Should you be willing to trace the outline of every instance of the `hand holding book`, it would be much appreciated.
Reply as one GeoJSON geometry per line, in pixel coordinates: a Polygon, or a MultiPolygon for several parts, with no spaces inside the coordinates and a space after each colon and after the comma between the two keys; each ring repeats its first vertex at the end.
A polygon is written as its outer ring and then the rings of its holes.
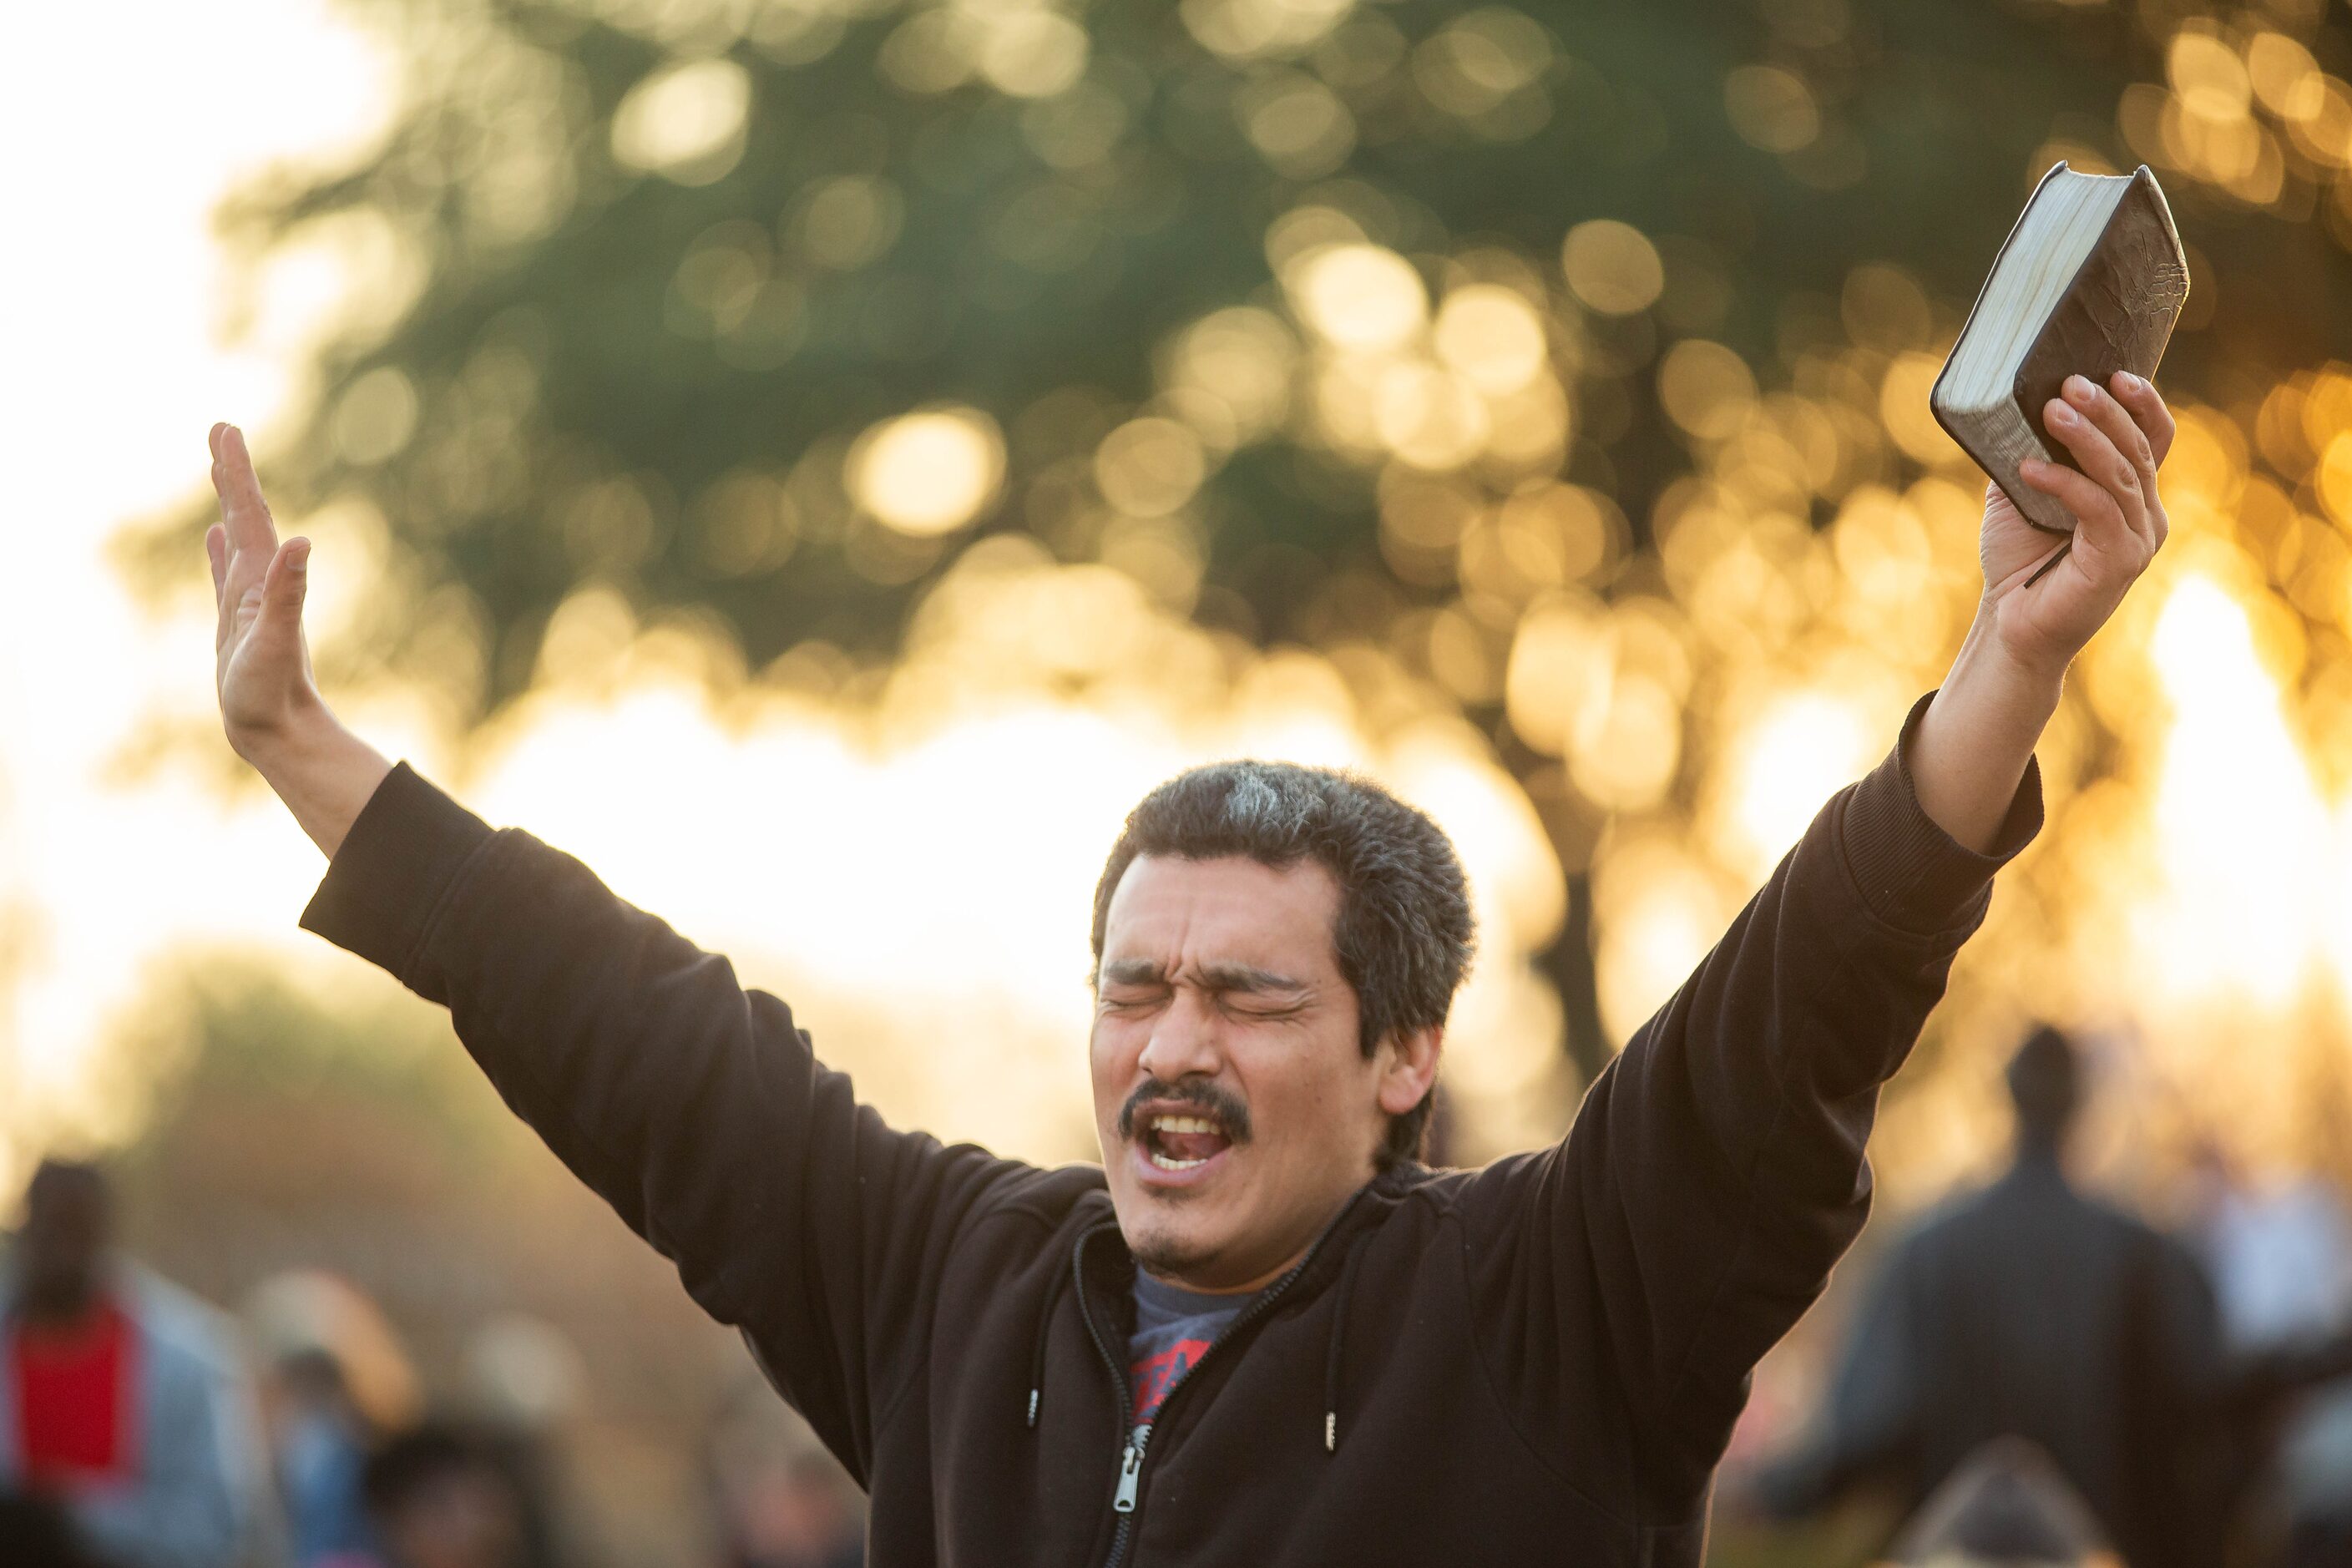
{"type": "Polygon", "coordinates": [[[2009,816],[2039,737],[2056,709],[2065,670],[2149,564],[2168,531],[2156,475],[2175,435],[2172,417],[2150,382],[2188,290],[2186,255],[2156,179],[2145,167],[2127,176],[2078,175],[2061,163],[2043,178],[2000,254],[1929,398],[1936,417],[1990,477],[1980,542],[1985,591],[1966,641],[1921,724],[1911,761],[1913,785],[1923,811],[1961,844],[1988,851],[2009,816]]]}
{"type": "Polygon", "coordinates": [[[1989,486],[1980,543],[1985,591],[1968,637],[1917,731],[1910,759],[1913,787],[1924,813],[1961,845],[1989,853],[2008,820],[2038,740],[2056,709],[2066,667],[2113,613],[2164,542],[2168,525],[2157,486],[2157,468],[2171,444],[2175,425],[2159,395],[2147,380],[2119,371],[2102,387],[2074,374],[2037,414],[2076,466],[2023,458],[2019,478],[2035,493],[2064,507],[2076,521],[2071,536],[2058,541],[2030,521],[1999,485],[1989,486]]]}
{"type": "Polygon", "coordinates": [[[2054,679],[2110,614],[2162,541],[2166,525],[2156,479],[2175,426],[2151,381],[2188,293],[2187,255],[2159,184],[2145,166],[2127,175],[2081,174],[2060,162],[2042,177],[2006,241],[1929,396],[1935,416],[1990,477],[1982,542],[1987,602],[2001,647],[2023,665],[2054,679]]]}
{"type": "Polygon", "coordinates": [[[1984,607],[2002,650],[2023,668],[2057,677],[2114,611],[2165,540],[2168,528],[2157,473],[2172,443],[2176,423],[2153,384],[2128,372],[2116,372],[2102,388],[2082,375],[2068,376],[2057,396],[2036,411],[2052,437],[2064,447],[2074,466],[2030,458],[2019,465],[2021,482],[2062,505],[2076,522],[2071,537],[2059,542],[2030,521],[1998,484],[1988,484],[1980,551],[1985,582],[1984,607]]]}
{"type": "Polygon", "coordinates": [[[2022,480],[2021,465],[2038,458],[2073,464],[2072,447],[2042,418],[2069,376],[2104,384],[2118,371],[2153,378],[2188,293],[2187,256],[2160,187],[2145,166],[2130,175],[2079,174],[2060,162],[2041,181],[2000,252],[1929,396],[1933,415],[2002,489],[2027,521],[2056,534],[2072,531],[2075,520],[2062,504],[2022,480]]]}

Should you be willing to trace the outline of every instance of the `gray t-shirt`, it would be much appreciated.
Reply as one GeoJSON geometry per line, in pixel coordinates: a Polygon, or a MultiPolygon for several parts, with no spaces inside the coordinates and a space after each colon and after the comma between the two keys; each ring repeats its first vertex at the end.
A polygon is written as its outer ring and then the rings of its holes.
{"type": "Polygon", "coordinates": [[[1168,1284],[1139,1270],[1133,1282],[1137,1328],[1128,1342],[1133,1424],[1143,1425],[1153,1420],[1166,1394],[1255,1297],[1252,1296],[1207,1294],[1168,1284]]]}

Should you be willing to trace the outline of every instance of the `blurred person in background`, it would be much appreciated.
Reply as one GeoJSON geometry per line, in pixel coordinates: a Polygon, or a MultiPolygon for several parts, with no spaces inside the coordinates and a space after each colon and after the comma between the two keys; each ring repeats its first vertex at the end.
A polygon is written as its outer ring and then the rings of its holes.
{"type": "Polygon", "coordinates": [[[585,1375],[579,1352],[556,1326],[522,1313],[505,1312],[475,1326],[468,1333],[465,1353],[467,1385],[465,1403],[470,1427],[488,1456],[505,1471],[522,1511],[526,1560],[537,1568],[575,1558],[582,1544],[565,1526],[583,1513],[567,1492],[566,1428],[578,1403],[585,1375]]]}
{"type": "Polygon", "coordinates": [[[271,1500],[240,1356],[226,1321],[193,1298],[117,1256],[112,1247],[111,1194],[106,1177],[93,1165],[52,1159],[39,1164],[26,1192],[23,1226],[0,1273],[0,1327],[5,1327],[5,1397],[0,1397],[0,1484],[54,1500],[69,1517],[92,1553],[122,1568],[232,1568],[273,1551],[277,1541],[271,1500]]]}
{"type": "Polygon", "coordinates": [[[277,1469],[296,1568],[368,1568],[379,1559],[362,1494],[362,1476],[373,1434],[353,1400],[341,1363],[323,1347],[308,1347],[284,1356],[275,1367],[273,1408],[277,1469]]]}
{"type": "Polygon", "coordinates": [[[534,1551],[531,1500],[493,1436],[456,1424],[429,1422],[390,1439],[369,1458],[363,1475],[363,1495],[387,1568],[551,1568],[534,1551]]]}
{"type": "Polygon", "coordinates": [[[297,1568],[327,1568],[349,1560],[373,1564],[377,1552],[362,1499],[362,1476],[366,1458],[382,1436],[416,1426],[423,1408],[422,1394],[398,1334],[374,1300],[347,1279],[320,1269],[305,1268],[278,1271],[256,1284],[242,1306],[248,1336],[268,1360],[264,1413],[297,1568]]]}
{"type": "Polygon", "coordinates": [[[857,1568],[863,1561],[863,1504],[853,1483],[802,1417],[774,1399],[764,1383],[747,1380],[736,1388],[713,1424],[708,1462],[719,1560],[725,1568],[857,1568]]]}
{"type": "MultiPolygon", "coordinates": [[[[2211,1270],[2226,1343],[2240,1357],[2291,1360],[2321,1353],[2352,1324],[2352,1222],[2333,1185],[2314,1174],[2263,1185],[2247,1179],[2218,1142],[2208,1141],[2196,1152],[2192,1182],[2195,1241],[2211,1270]]],[[[2314,1568],[2352,1563],[2352,1386],[2340,1383],[2308,1393],[2280,1412],[2263,1500],[2271,1527],[2283,1540],[2281,1561],[2292,1568],[2314,1568]]]]}
{"type": "Polygon", "coordinates": [[[278,540],[240,432],[212,433],[224,520],[206,539],[217,595],[216,684],[227,735],[331,861],[304,922],[449,1008],[460,1039],[551,1149],[668,1257],[706,1310],[742,1330],[767,1373],[870,1494],[868,1552],[875,1561],[1699,1563],[1713,1480],[1755,1363],[1815,1298],[1867,1213],[1865,1144],[1880,1086],[1904,1061],[2002,866],[2040,826],[2035,747],[2071,662],[2151,561],[2167,531],[2156,478],[2174,426],[2152,385],[2121,374],[2104,388],[2074,376],[2043,414],[2082,467],[2026,466],[2080,521],[2062,543],[1988,491],[1980,615],[1942,689],[1916,704],[1891,756],[1832,800],[1685,986],[1597,1079],[1564,1142],[1466,1173],[1419,1163],[1448,1013],[1470,956],[1472,915],[1458,857],[1431,820],[1368,783],[1317,769],[1248,762],[1192,770],[1152,791],[1129,817],[1097,883],[1090,1068],[1103,1165],[1043,1170],[890,1129],[818,1059],[788,1010],[536,839],[491,827],[341,726],[316,690],[301,629],[309,544],[278,540]]]}
{"type": "Polygon", "coordinates": [[[2045,1452],[2097,1517],[2131,1568],[2201,1568],[2222,1562],[2230,1518],[2251,1468],[2251,1417],[2277,1391],[2335,1370],[2341,1350],[2325,1346],[2315,1357],[2244,1359],[2229,1355],[2210,1281],[2188,1247],[2129,1213],[2079,1191],[2063,1168],[2067,1140],[2084,1099],[2084,1063],[2072,1039],[2045,1026],[2024,1040],[2007,1068],[2016,1125],[2014,1162],[2000,1181],[1946,1205],[1895,1245],[1863,1306],[1813,1436],[1760,1479],[1760,1499],[1773,1514],[1797,1518],[1867,1488],[1890,1489],[1912,1510],[1990,1443],[2022,1437],[2045,1452]]]}

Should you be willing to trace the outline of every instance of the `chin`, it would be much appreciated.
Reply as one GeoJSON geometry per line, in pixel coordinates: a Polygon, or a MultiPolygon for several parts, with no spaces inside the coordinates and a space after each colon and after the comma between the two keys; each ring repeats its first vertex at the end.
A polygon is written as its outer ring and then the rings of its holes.
{"type": "Polygon", "coordinates": [[[1225,1250],[1224,1238],[1209,1234],[1182,1211],[1185,1205],[1151,1193],[1141,1193],[1131,1199],[1135,1212],[1122,1217],[1122,1235],[1138,1264],[1151,1273],[1166,1277],[1197,1274],[1213,1267],[1225,1250]]]}
{"type": "Polygon", "coordinates": [[[1139,1268],[1160,1278],[1180,1278],[1196,1275],[1216,1261],[1217,1250],[1181,1237],[1157,1232],[1129,1239],[1129,1249],[1139,1268]]]}

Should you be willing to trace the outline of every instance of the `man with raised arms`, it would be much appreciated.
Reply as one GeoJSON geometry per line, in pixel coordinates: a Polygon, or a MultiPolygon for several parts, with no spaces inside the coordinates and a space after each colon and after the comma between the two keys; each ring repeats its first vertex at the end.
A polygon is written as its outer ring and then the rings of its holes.
{"type": "Polygon", "coordinates": [[[2103,388],[2075,377],[2046,418],[2081,466],[2028,465],[2080,522],[2063,544],[1988,497],[1980,610],[1944,686],[1915,708],[1891,755],[1827,806],[1685,985],[1596,1081],[1564,1142],[1472,1172],[1426,1170],[1415,1158],[1472,927],[1458,861],[1428,819],[1367,783],[1314,769],[1242,762],[1182,773],[1139,804],[1110,854],[1092,910],[1097,1001],[1088,1057],[1104,1165],[1041,1170],[889,1127],[819,1061],[788,1009],[531,837],[491,827],[338,724],[313,684],[300,631],[309,544],[278,541],[240,434],[222,426],[211,439],[225,521],[207,540],[219,599],[218,691],[227,735],[332,862],[303,922],[450,1009],[457,1034],[512,1108],[677,1269],[700,1305],[742,1331],[776,1384],[871,1495],[870,1562],[911,1564],[1698,1563],[1713,1475],[1758,1359],[1803,1312],[1863,1223],[1871,1186],[1863,1152],[1879,1087],[1900,1065],[1988,902],[1991,876],[2039,827],[2034,749],[2067,669],[2164,541],[2156,475],[2174,425],[2152,386],[2122,375],[2103,388]]]}

